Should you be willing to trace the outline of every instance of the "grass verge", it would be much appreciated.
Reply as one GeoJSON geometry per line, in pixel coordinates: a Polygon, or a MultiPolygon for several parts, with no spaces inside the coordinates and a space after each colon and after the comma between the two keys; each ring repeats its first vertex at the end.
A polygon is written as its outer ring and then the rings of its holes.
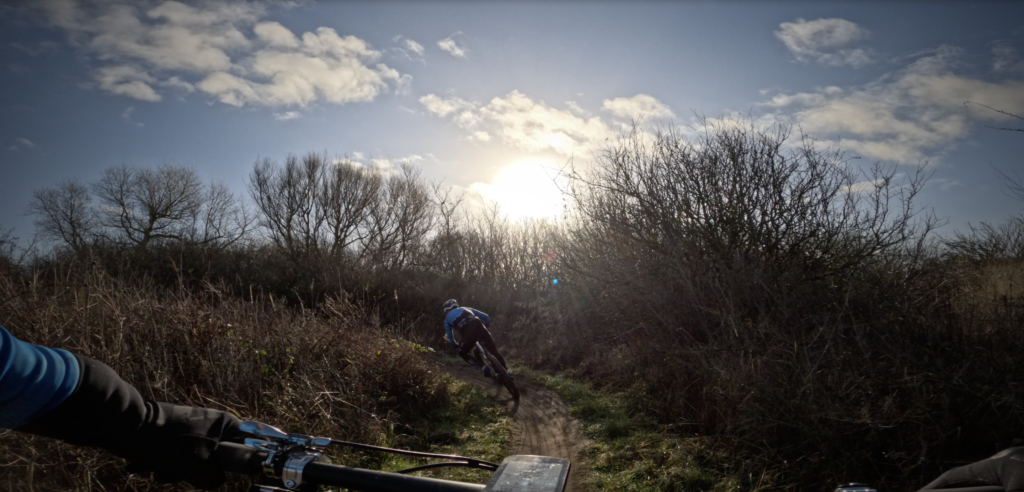
{"type": "MultiPolygon", "coordinates": [[[[435,453],[452,454],[476,458],[501,464],[512,442],[514,423],[503,405],[476,386],[459,381],[449,375],[444,377],[451,393],[450,402],[404,428],[402,433],[395,435],[392,444],[400,448],[422,450],[435,453]]],[[[491,472],[459,467],[450,467],[416,473],[421,476],[476,483],[485,483],[491,478],[491,472]]],[[[423,460],[399,455],[389,454],[374,466],[387,471],[396,471],[438,460],[423,460]]]]}
{"type": "Polygon", "coordinates": [[[581,421],[583,434],[591,441],[581,450],[582,463],[574,463],[574,469],[583,490],[608,490],[638,492],[669,491],[716,491],[757,490],[769,487],[771,480],[766,476],[744,475],[733,459],[716,449],[707,437],[686,437],[658,424],[643,409],[647,397],[628,393],[608,393],[563,375],[551,375],[522,367],[521,373],[556,391],[569,402],[571,415],[581,421]]]}

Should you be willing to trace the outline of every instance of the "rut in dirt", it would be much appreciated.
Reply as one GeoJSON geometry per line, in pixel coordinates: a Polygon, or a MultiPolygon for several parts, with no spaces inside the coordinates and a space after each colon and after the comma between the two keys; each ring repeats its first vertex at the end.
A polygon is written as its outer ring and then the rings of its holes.
{"type": "Polygon", "coordinates": [[[579,431],[579,422],[570,417],[568,406],[557,393],[520,375],[516,376],[516,383],[522,395],[518,404],[512,401],[509,391],[489,378],[485,378],[480,371],[467,365],[455,363],[444,364],[445,369],[451,374],[462,381],[481,387],[497,399],[505,403],[515,422],[514,440],[509,455],[533,455],[548,456],[568,459],[572,464],[568,483],[565,490],[569,492],[577,489],[575,476],[579,469],[579,448],[585,441],[579,431]]]}

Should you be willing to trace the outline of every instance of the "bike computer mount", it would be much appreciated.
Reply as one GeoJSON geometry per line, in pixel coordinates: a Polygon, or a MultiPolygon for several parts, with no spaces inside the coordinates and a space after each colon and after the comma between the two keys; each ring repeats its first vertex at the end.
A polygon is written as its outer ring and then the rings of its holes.
{"type": "Polygon", "coordinates": [[[505,458],[486,486],[483,492],[562,492],[565,487],[570,467],[570,462],[564,459],[540,456],[527,456],[519,455],[505,458]]]}

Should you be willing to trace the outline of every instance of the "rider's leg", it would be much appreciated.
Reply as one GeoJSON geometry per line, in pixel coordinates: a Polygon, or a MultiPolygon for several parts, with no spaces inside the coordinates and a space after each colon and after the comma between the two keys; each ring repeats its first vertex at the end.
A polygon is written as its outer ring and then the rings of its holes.
{"type": "Polygon", "coordinates": [[[480,341],[484,348],[494,355],[506,370],[511,373],[507,364],[497,348],[488,330],[482,327],[483,329],[479,337],[480,341]]]}
{"type": "Polygon", "coordinates": [[[461,344],[460,342],[460,347],[459,354],[466,362],[475,367],[481,369],[486,366],[475,358],[470,356],[470,352],[475,343],[471,343],[471,341],[464,338],[461,344]]]}

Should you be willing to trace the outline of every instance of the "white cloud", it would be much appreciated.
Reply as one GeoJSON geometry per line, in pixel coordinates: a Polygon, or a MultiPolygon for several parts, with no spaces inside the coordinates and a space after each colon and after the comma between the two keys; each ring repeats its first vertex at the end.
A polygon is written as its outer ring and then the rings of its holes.
{"type": "Polygon", "coordinates": [[[248,104],[304,106],[319,100],[342,104],[357,101],[370,101],[393,84],[401,91],[407,91],[412,78],[375,61],[381,56],[363,40],[352,36],[341,36],[333,29],[322,27],[298,37],[278,22],[259,20],[266,15],[260,4],[234,3],[204,3],[194,7],[174,1],[137,3],[120,0],[88,4],[56,0],[42,4],[51,23],[66,30],[75,45],[90,55],[101,65],[95,72],[99,87],[112,93],[149,101],[159,101],[161,97],[154,87],[170,87],[192,92],[197,88],[224,103],[237,106],[248,104]],[[255,36],[252,40],[243,34],[250,26],[255,36]]]}
{"type": "Polygon", "coordinates": [[[303,35],[301,45],[293,50],[269,49],[256,52],[247,65],[251,72],[259,77],[254,80],[243,78],[224,71],[214,72],[196,85],[199,89],[215,96],[223,103],[239,106],[249,103],[268,105],[306,105],[320,98],[336,103],[373,100],[387,85],[389,81],[399,82],[401,77],[398,72],[380,63],[371,68],[365,63],[377,58],[380,54],[368,46],[366,42],[353,36],[339,36],[334,29],[321,27],[314,33],[308,32],[303,35]]]}
{"type": "Polygon", "coordinates": [[[783,22],[775,33],[776,37],[781,40],[800,62],[812,61],[830,65],[849,65],[856,68],[873,62],[871,53],[867,48],[848,47],[848,45],[864,39],[869,36],[869,31],[853,22],[838,18],[819,19],[808,21],[800,18],[793,22],[783,22]]]}
{"type": "Polygon", "coordinates": [[[571,112],[579,116],[585,117],[590,116],[590,112],[585,110],[579,106],[577,102],[573,101],[567,101],[565,103],[571,112]]]}
{"type": "MultiPolygon", "coordinates": [[[[877,189],[877,188],[886,186],[886,180],[880,178],[873,180],[861,181],[844,187],[844,192],[850,192],[854,194],[867,194],[877,189]]],[[[893,180],[897,180],[896,175],[893,180]]],[[[902,173],[899,178],[902,178],[902,173]]]]}
{"type": "Polygon", "coordinates": [[[453,112],[460,110],[474,108],[473,104],[458,98],[442,98],[433,94],[428,94],[420,98],[419,102],[424,105],[428,111],[440,117],[444,117],[453,112]]]}
{"type": "Polygon", "coordinates": [[[258,38],[265,42],[272,47],[290,49],[298,48],[300,43],[297,37],[289,30],[279,23],[275,22],[264,22],[258,24],[254,27],[254,31],[258,38]]]}
{"type": "Polygon", "coordinates": [[[159,101],[163,98],[148,84],[154,83],[156,79],[138,68],[130,65],[104,66],[94,73],[94,79],[98,82],[101,89],[117,94],[141,100],[153,102],[159,101]]]}
{"type": "Polygon", "coordinates": [[[388,51],[394,52],[409,60],[416,60],[422,62],[425,52],[424,46],[417,42],[402,35],[398,35],[391,39],[399,45],[388,49],[388,51]]]}
{"type": "Polygon", "coordinates": [[[495,97],[487,105],[477,105],[458,98],[442,98],[433,94],[421,97],[420,101],[429,112],[442,117],[450,116],[457,125],[468,132],[470,140],[491,141],[492,133],[500,136],[503,144],[532,152],[551,150],[566,155],[572,155],[578,151],[603,145],[604,140],[613,136],[613,132],[606,123],[597,117],[585,118],[578,116],[571,111],[553,108],[524,94],[514,90],[502,97],[495,97]]]}
{"type": "Polygon", "coordinates": [[[28,139],[19,137],[15,139],[16,145],[20,145],[20,146],[28,148],[32,148],[36,147],[36,145],[28,139]]]}
{"type": "Polygon", "coordinates": [[[413,40],[409,39],[403,39],[403,46],[408,50],[420,56],[424,56],[424,47],[420,44],[413,40]]]}
{"type": "Polygon", "coordinates": [[[823,143],[840,143],[842,148],[854,151],[866,157],[908,163],[916,163],[938,157],[974,129],[980,126],[979,120],[1000,121],[1010,118],[976,105],[964,105],[969,101],[1019,114],[1024,110],[1024,80],[1006,80],[991,82],[959,74],[953,70],[959,59],[959,50],[943,47],[934,54],[921,58],[904,68],[863,86],[846,89],[830,87],[807,93],[777,96],[764,105],[775,107],[791,115],[802,130],[821,137],[823,143]]]}
{"type": "Polygon", "coordinates": [[[673,118],[674,115],[670,108],[653,97],[645,94],[639,94],[630,98],[626,98],[622,97],[603,101],[602,111],[607,111],[618,117],[632,119],[643,117],[648,118],[673,118]]]}
{"type": "Polygon", "coordinates": [[[458,58],[466,58],[466,50],[458,45],[458,43],[451,37],[450,37],[437,41],[437,44],[441,49],[458,58]]]}
{"type": "Polygon", "coordinates": [[[928,186],[938,187],[942,191],[948,191],[954,188],[964,187],[964,184],[957,180],[945,178],[932,178],[928,180],[928,186]]]}
{"type": "Polygon", "coordinates": [[[135,110],[135,106],[129,106],[121,115],[121,117],[130,123],[137,126],[142,127],[144,126],[144,123],[135,121],[131,118],[135,110]]]}
{"type": "Polygon", "coordinates": [[[301,112],[295,111],[289,111],[282,113],[273,113],[274,118],[280,121],[286,121],[296,119],[302,116],[301,112]]]}
{"type": "Polygon", "coordinates": [[[408,74],[404,74],[399,77],[395,83],[395,95],[409,95],[411,92],[411,88],[413,77],[408,74]]]}
{"type": "Polygon", "coordinates": [[[190,93],[195,92],[195,86],[191,84],[176,76],[174,76],[160,82],[161,86],[169,87],[179,89],[185,92],[190,93]]]}

